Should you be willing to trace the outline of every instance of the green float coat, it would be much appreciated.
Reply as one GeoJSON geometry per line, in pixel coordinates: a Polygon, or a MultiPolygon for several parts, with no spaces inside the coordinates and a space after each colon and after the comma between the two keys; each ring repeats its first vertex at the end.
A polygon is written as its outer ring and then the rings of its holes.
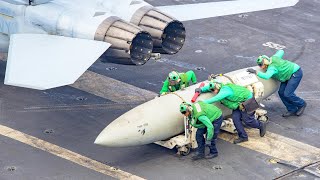
{"type": "Polygon", "coordinates": [[[261,78],[266,79],[273,78],[281,82],[284,82],[290,79],[291,75],[297,71],[300,67],[300,66],[295,63],[292,62],[287,60],[283,60],[282,57],[284,55],[284,51],[283,50],[279,50],[276,54],[271,57],[271,64],[269,65],[268,66],[266,73],[260,72],[259,71],[257,75],[261,78]]]}
{"type": "MultiPolygon", "coordinates": [[[[229,84],[223,85],[222,83],[219,93],[215,96],[209,99],[203,101],[206,103],[211,104],[215,102],[221,101],[222,105],[223,104],[230,109],[234,110],[238,108],[240,103],[245,101],[253,97],[253,94],[246,88],[242,86],[233,84],[229,84]]],[[[201,89],[202,92],[209,92],[209,88],[206,86],[201,89]]]]}
{"type": "Polygon", "coordinates": [[[222,114],[222,112],[220,109],[213,105],[204,103],[200,101],[192,105],[192,112],[191,121],[191,125],[197,128],[207,128],[207,140],[211,140],[213,136],[214,128],[214,127],[212,124],[212,122],[219,118],[222,114]]]}
{"type": "Polygon", "coordinates": [[[189,82],[192,81],[192,83],[196,83],[197,81],[195,73],[193,71],[189,71],[185,73],[179,73],[179,76],[181,80],[179,84],[175,85],[170,85],[169,82],[168,77],[163,84],[163,86],[160,92],[160,94],[162,94],[168,92],[174,92],[181,89],[189,86],[189,82]]]}

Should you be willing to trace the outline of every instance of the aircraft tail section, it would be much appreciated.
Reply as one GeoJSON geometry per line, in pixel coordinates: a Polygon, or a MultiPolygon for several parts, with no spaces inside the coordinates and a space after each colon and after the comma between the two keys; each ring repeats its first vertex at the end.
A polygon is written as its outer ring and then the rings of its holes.
{"type": "Polygon", "coordinates": [[[41,90],[72,84],[109,48],[111,44],[104,42],[89,40],[42,34],[14,34],[10,36],[10,44],[9,48],[5,80],[5,84],[41,90]]]}

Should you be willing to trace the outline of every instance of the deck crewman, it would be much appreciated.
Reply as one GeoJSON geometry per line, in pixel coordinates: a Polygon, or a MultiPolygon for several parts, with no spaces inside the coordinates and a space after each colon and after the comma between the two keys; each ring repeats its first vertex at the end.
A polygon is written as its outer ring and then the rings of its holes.
{"type": "Polygon", "coordinates": [[[259,56],[257,60],[257,63],[261,69],[266,70],[266,72],[258,72],[251,68],[247,69],[248,72],[255,74],[259,77],[267,80],[268,79],[273,78],[281,82],[281,84],[278,93],[284,105],[286,106],[287,112],[282,115],[284,117],[294,116],[298,116],[302,115],[307,105],[307,104],[303,99],[299,97],[294,93],[300,82],[303,76],[302,70],[300,66],[293,62],[283,59],[284,51],[279,49],[271,58],[265,55],[259,56]]]}
{"type": "Polygon", "coordinates": [[[216,94],[216,95],[209,99],[204,100],[203,102],[209,104],[215,103],[220,101],[223,105],[232,110],[232,118],[235,126],[238,133],[239,138],[234,140],[234,145],[243,142],[248,141],[248,136],[243,126],[242,121],[248,126],[252,128],[256,128],[260,130],[260,136],[263,137],[266,132],[266,125],[263,121],[258,121],[255,117],[255,111],[249,112],[242,106],[243,102],[248,101],[254,98],[252,93],[246,88],[242,86],[233,84],[231,83],[225,84],[215,81],[211,81],[209,84],[201,88],[198,88],[194,91],[201,93],[208,92],[212,92],[216,94]]]}
{"type": "Polygon", "coordinates": [[[194,160],[205,158],[210,159],[218,156],[218,152],[216,146],[216,142],[220,129],[223,119],[222,112],[219,108],[211,104],[207,104],[201,101],[196,103],[191,104],[184,102],[180,105],[180,112],[190,120],[190,124],[197,129],[196,134],[196,139],[198,146],[197,150],[196,155],[191,158],[194,160]],[[207,155],[205,155],[205,148],[206,144],[210,149],[210,153],[207,155]],[[206,134],[206,138],[204,138],[204,134],[206,134]]]}
{"type": "Polygon", "coordinates": [[[194,72],[191,70],[184,73],[180,73],[176,71],[174,71],[170,72],[166,80],[164,81],[163,86],[160,92],[160,95],[163,95],[169,92],[174,92],[178,90],[183,89],[189,86],[190,84],[190,80],[194,85],[197,81],[196,76],[194,72]]]}

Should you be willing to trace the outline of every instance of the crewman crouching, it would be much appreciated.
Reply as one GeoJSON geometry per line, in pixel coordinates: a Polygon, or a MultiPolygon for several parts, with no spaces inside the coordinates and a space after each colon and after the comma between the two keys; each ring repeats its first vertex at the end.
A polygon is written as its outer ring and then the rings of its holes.
{"type": "Polygon", "coordinates": [[[190,124],[197,129],[196,135],[196,139],[198,146],[197,150],[196,155],[191,158],[194,160],[205,158],[210,159],[218,156],[218,152],[216,146],[216,140],[220,130],[221,125],[223,120],[222,111],[214,105],[205,103],[200,101],[191,105],[191,104],[183,102],[180,106],[180,112],[190,120],[190,124]],[[207,155],[205,155],[205,145],[209,146],[211,152],[207,155]],[[204,138],[204,134],[206,134],[206,139],[204,138]]]}
{"type": "Polygon", "coordinates": [[[164,81],[163,86],[160,92],[160,95],[163,95],[169,92],[174,92],[187,87],[191,84],[190,83],[191,80],[194,85],[197,81],[195,73],[191,70],[185,73],[181,73],[174,71],[170,72],[166,80],[164,81]]]}

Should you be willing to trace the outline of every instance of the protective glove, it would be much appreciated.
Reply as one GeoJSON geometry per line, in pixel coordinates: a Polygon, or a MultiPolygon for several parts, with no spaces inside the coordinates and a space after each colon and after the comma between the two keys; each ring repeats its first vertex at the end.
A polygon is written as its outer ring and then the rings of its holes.
{"type": "Polygon", "coordinates": [[[201,88],[196,88],[195,91],[195,93],[197,93],[201,94],[201,88]]]}
{"type": "Polygon", "coordinates": [[[253,74],[257,74],[257,71],[251,68],[247,69],[246,71],[253,74]]]}
{"type": "Polygon", "coordinates": [[[210,147],[211,145],[211,140],[206,140],[205,145],[210,147]]]}

